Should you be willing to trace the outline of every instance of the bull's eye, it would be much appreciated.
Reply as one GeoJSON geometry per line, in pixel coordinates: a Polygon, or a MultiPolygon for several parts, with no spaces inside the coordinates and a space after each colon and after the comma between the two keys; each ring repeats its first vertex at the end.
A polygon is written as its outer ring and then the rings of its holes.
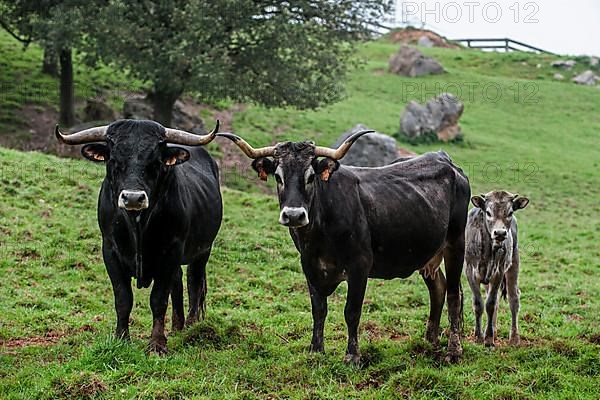
{"type": "Polygon", "coordinates": [[[313,183],[313,182],[315,178],[315,174],[313,173],[309,175],[308,175],[306,179],[306,183],[309,184],[313,183]]]}

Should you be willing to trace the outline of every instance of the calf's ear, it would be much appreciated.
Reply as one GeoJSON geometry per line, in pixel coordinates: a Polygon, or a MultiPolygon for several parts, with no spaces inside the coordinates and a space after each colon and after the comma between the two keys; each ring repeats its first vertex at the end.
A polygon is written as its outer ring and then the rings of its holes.
{"type": "Polygon", "coordinates": [[[81,149],[81,154],[89,160],[96,162],[103,162],[108,160],[109,156],[109,151],[108,146],[98,143],[85,144],[81,149]]]}
{"type": "Polygon", "coordinates": [[[190,157],[190,153],[185,149],[181,147],[171,146],[173,147],[168,147],[163,151],[162,158],[163,163],[168,166],[172,166],[180,164],[188,161],[190,157]]]}
{"type": "Polygon", "coordinates": [[[266,157],[256,158],[252,163],[252,168],[257,172],[260,179],[266,182],[268,175],[274,174],[275,170],[275,163],[270,159],[266,157]]]}
{"type": "Polygon", "coordinates": [[[529,199],[526,197],[520,197],[513,200],[513,209],[514,211],[525,208],[529,203],[529,199]]]}
{"type": "Polygon", "coordinates": [[[477,195],[479,196],[475,196],[471,197],[471,201],[474,206],[481,209],[485,209],[485,200],[484,195],[477,195]]]}
{"type": "Polygon", "coordinates": [[[319,175],[322,181],[327,182],[332,174],[339,168],[339,162],[330,158],[323,158],[316,163],[315,173],[319,175]]]}

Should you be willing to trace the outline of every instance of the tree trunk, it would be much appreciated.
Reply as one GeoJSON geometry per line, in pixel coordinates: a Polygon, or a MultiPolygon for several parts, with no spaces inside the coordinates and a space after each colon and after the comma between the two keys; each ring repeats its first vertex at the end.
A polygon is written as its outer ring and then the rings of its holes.
{"type": "Polygon", "coordinates": [[[166,127],[171,127],[173,110],[173,106],[181,94],[181,91],[166,90],[155,87],[152,93],[148,96],[153,105],[153,119],[166,127]]]}
{"type": "Polygon", "coordinates": [[[60,62],[60,123],[67,126],[73,125],[75,121],[74,102],[74,94],[73,69],[71,49],[62,49],[59,56],[60,62]]]}
{"type": "Polygon", "coordinates": [[[54,77],[59,77],[58,69],[56,53],[53,49],[45,49],[44,52],[43,62],[42,69],[42,73],[50,75],[54,77]]]}

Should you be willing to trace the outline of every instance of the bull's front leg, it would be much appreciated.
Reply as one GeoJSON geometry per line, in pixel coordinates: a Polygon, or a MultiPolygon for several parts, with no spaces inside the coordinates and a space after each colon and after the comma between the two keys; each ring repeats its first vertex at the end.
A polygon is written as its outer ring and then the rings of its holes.
{"type": "Polygon", "coordinates": [[[484,343],[486,347],[491,347],[495,346],[494,341],[497,335],[496,330],[495,316],[496,316],[498,304],[498,294],[502,278],[502,273],[495,275],[490,282],[486,300],[487,327],[486,328],[484,343]]]}
{"type": "Polygon", "coordinates": [[[313,331],[311,343],[309,350],[311,352],[324,352],[324,326],[328,310],[327,305],[327,296],[320,294],[308,281],[308,286],[310,295],[313,321],[313,331]]]}
{"type": "Polygon", "coordinates": [[[368,278],[367,274],[361,271],[356,275],[353,274],[348,276],[348,290],[344,314],[348,332],[348,341],[346,353],[344,358],[344,362],[359,365],[360,361],[360,355],[358,339],[358,330],[367,283],[368,278]]]}
{"type": "Polygon", "coordinates": [[[474,268],[478,268],[470,265],[467,265],[466,273],[468,282],[472,292],[472,296],[473,310],[475,315],[475,319],[474,336],[477,343],[483,343],[484,339],[482,331],[481,323],[484,305],[483,299],[481,293],[479,281],[474,273],[474,268]]]}
{"type": "Polygon", "coordinates": [[[165,331],[165,316],[168,304],[168,300],[170,292],[171,282],[172,276],[161,276],[160,278],[156,278],[151,292],[150,303],[153,319],[153,325],[150,342],[148,347],[149,351],[161,355],[168,353],[167,346],[166,347],[167,341],[165,331]]]}
{"type": "Polygon", "coordinates": [[[113,289],[115,305],[115,309],[117,316],[117,320],[115,334],[117,338],[129,339],[129,319],[133,304],[133,295],[131,285],[131,278],[121,267],[121,265],[113,251],[105,243],[103,246],[103,256],[105,264],[113,289]]]}

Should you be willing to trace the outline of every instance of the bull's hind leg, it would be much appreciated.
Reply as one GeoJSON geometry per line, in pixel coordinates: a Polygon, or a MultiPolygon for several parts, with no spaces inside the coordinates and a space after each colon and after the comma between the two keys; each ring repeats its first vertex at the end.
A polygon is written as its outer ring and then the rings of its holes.
{"type": "Polygon", "coordinates": [[[206,273],[206,265],[210,256],[210,251],[198,258],[187,267],[187,282],[189,301],[189,308],[186,325],[191,325],[198,321],[201,313],[203,319],[205,315],[205,302],[207,290],[206,273]]]}
{"type": "Polygon", "coordinates": [[[442,271],[438,269],[442,260],[442,254],[440,253],[431,260],[420,272],[428,288],[430,299],[430,311],[425,338],[436,347],[439,343],[439,329],[441,316],[445,300],[446,290],[446,281],[442,271]]]}
{"type": "Polygon", "coordinates": [[[459,235],[459,237],[447,245],[444,251],[444,259],[446,272],[448,309],[450,329],[446,362],[456,362],[462,354],[462,350],[460,334],[462,323],[462,297],[461,278],[464,259],[464,252],[465,248],[464,239],[464,235],[459,235]]]}
{"type": "Polygon", "coordinates": [[[182,330],[184,325],[185,319],[184,315],[183,292],[182,272],[181,267],[177,267],[173,276],[171,287],[172,315],[172,331],[178,331],[182,330]]]}

